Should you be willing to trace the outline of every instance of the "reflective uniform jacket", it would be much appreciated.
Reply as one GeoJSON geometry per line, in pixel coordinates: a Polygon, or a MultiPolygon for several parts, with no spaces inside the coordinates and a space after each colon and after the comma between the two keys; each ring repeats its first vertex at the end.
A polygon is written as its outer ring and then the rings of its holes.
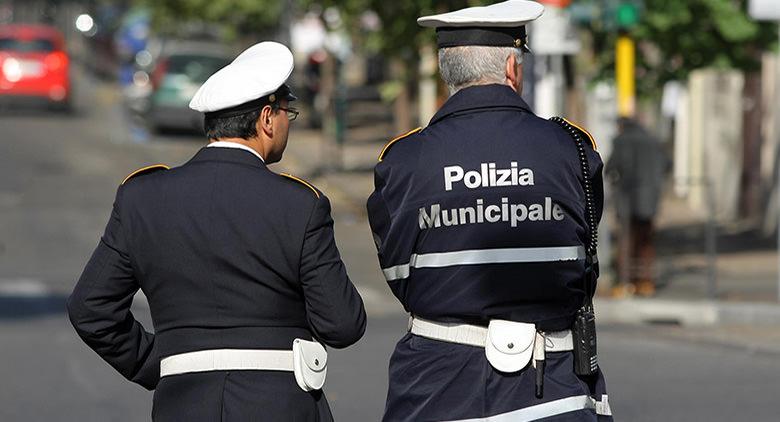
{"type": "MultiPolygon", "coordinates": [[[[368,213],[382,271],[393,293],[412,315],[435,321],[487,325],[491,318],[533,323],[542,331],[568,330],[586,295],[583,280],[587,232],[583,178],[574,138],[557,124],[537,117],[512,89],[498,84],[465,88],[450,98],[426,127],[388,144],[375,168],[375,189],[367,202],[368,213]]],[[[484,349],[430,340],[407,334],[398,344],[390,365],[390,383],[385,420],[450,420],[485,417],[574,396],[597,396],[599,376],[589,388],[574,376],[571,352],[550,356],[549,376],[559,378],[540,401],[534,398],[532,368],[510,376],[491,369],[484,356],[484,349]]],[[[603,197],[601,160],[589,138],[584,136],[594,192],[597,220],[601,217],[603,197]]],[[[583,410],[585,415],[596,417],[592,410],[583,410]]]]}
{"type": "Polygon", "coordinates": [[[294,338],[314,338],[327,345],[339,348],[353,344],[363,335],[366,319],[362,300],[349,280],[335,244],[329,200],[311,185],[272,173],[261,159],[244,150],[222,148],[203,148],[185,165],[169,170],[143,173],[128,180],[119,188],[107,228],[69,299],[68,308],[71,321],[81,338],[124,377],[149,389],[155,389],[154,420],[256,420],[256,415],[277,420],[328,420],[331,416],[322,393],[304,393],[295,383],[293,374],[264,371],[242,371],[176,375],[159,379],[159,360],[166,356],[204,349],[291,349],[294,338]],[[130,311],[131,299],[140,287],[148,298],[155,334],[147,333],[130,311]]]}
{"type": "MultiPolygon", "coordinates": [[[[564,330],[571,325],[573,315],[583,302],[584,245],[586,241],[585,202],[581,183],[582,176],[576,146],[571,136],[556,124],[536,117],[518,95],[508,87],[491,85],[468,88],[454,95],[435,116],[428,127],[390,145],[375,168],[375,190],[368,200],[368,215],[378,250],[380,265],[393,292],[411,314],[440,321],[488,322],[491,318],[536,323],[542,330],[564,330]]],[[[602,162],[592,145],[587,145],[598,217],[602,208],[602,162]]]]}

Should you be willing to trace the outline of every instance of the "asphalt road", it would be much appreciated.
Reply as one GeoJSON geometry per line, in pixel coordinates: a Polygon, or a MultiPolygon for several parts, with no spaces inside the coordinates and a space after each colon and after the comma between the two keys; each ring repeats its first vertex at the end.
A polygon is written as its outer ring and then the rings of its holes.
{"type": "MultiPolygon", "coordinates": [[[[0,336],[0,421],[141,421],[149,419],[151,394],[124,381],[77,339],[65,316],[63,302],[94,247],[108,216],[116,187],[128,172],[147,164],[161,162],[174,165],[184,162],[201,144],[197,135],[150,137],[134,128],[122,110],[116,90],[81,76],[76,111],[72,116],[32,110],[0,110],[0,336]]],[[[780,395],[780,366],[777,355],[756,355],[738,347],[712,346],[665,335],[665,327],[604,326],[599,333],[600,359],[608,381],[612,408],[618,421],[777,421],[776,401],[780,395]]],[[[366,222],[344,210],[335,212],[337,240],[352,277],[366,301],[370,319],[366,337],[355,347],[331,353],[327,394],[337,421],[376,421],[381,415],[386,387],[386,365],[394,343],[403,333],[406,322],[395,301],[390,297],[378,271],[366,222]]],[[[140,319],[149,321],[142,300],[135,311],[140,319]]]]}

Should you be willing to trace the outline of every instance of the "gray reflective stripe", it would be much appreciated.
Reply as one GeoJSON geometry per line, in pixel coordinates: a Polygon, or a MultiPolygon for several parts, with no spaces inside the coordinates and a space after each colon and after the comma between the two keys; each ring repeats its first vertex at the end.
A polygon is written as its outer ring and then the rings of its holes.
{"type": "Polygon", "coordinates": [[[388,268],[382,270],[387,281],[390,281],[407,278],[409,276],[410,266],[409,264],[403,264],[405,265],[400,265],[388,268]]]}
{"type": "Polygon", "coordinates": [[[549,262],[585,259],[585,249],[580,246],[570,247],[525,248],[470,250],[453,252],[417,255],[413,261],[413,267],[417,268],[434,267],[444,267],[456,265],[462,265],[510,263],[549,262]]]}
{"type": "Polygon", "coordinates": [[[596,409],[598,403],[590,396],[584,395],[565,398],[501,414],[483,418],[478,418],[453,421],[448,422],[518,422],[535,421],[541,419],[576,411],[588,409],[596,409]]]}
{"type": "Polygon", "coordinates": [[[511,263],[525,263],[571,261],[585,259],[585,249],[581,246],[570,246],[566,247],[524,248],[486,249],[412,255],[409,263],[386,268],[382,270],[387,281],[391,281],[406,278],[410,275],[410,268],[432,268],[465,265],[511,263]]]}

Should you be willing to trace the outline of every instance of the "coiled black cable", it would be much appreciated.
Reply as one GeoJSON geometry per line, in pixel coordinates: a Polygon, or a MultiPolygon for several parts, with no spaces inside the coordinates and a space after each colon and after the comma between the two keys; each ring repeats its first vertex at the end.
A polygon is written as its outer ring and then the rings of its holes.
{"type": "Polygon", "coordinates": [[[586,247],[586,253],[592,257],[597,256],[598,232],[598,227],[596,219],[596,211],[594,201],[594,196],[590,172],[590,167],[582,137],[581,131],[575,127],[566,120],[560,117],[553,117],[550,120],[562,126],[570,135],[575,141],[577,147],[583,178],[583,188],[585,196],[585,202],[586,222],[588,226],[588,243],[586,247]]]}
{"type": "Polygon", "coordinates": [[[574,139],[578,152],[583,179],[583,189],[585,196],[585,203],[586,223],[588,227],[587,233],[586,258],[586,276],[584,280],[585,294],[585,301],[584,309],[592,311],[593,307],[592,300],[596,282],[598,261],[597,260],[598,227],[597,223],[593,189],[590,173],[590,167],[586,152],[581,129],[577,128],[566,120],[560,117],[552,117],[551,121],[560,125],[574,139]]]}

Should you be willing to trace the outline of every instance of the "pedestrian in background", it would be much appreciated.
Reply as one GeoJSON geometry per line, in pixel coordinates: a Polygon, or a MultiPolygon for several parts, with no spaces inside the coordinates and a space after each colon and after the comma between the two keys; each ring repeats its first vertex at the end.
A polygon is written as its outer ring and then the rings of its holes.
{"type": "Polygon", "coordinates": [[[332,415],[321,388],[327,371],[327,354],[320,342],[336,348],[348,347],[362,337],[367,321],[362,301],[348,277],[335,243],[329,201],[323,193],[300,178],[272,173],[266,165],[280,160],[287,144],[290,123],[298,112],[288,104],[296,98],[285,83],[293,70],[293,54],[282,44],[266,42],[253,46],[208,79],[191,100],[190,107],[205,114],[205,130],[210,143],[185,164],[169,170],[166,166],[149,166],[130,175],[119,188],[107,228],[68,301],[68,314],[81,339],[127,379],[155,391],[152,418],[157,421],[332,421],[332,415]],[[148,333],[129,310],[134,295],[140,288],[148,299],[155,334],[148,333]]]}
{"type": "Polygon", "coordinates": [[[410,315],[409,331],[397,344],[391,359],[384,421],[508,421],[550,418],[573,421],[612,421],[604,378],[597,365],[591,298],[596,286],[595,228],[601,215],[603,196],[600,158],[588,133],[563,119],[549,121],[536,117],[521,97],[523,55],[528,51],[525,25],[542,15],[544,7],[534,1],[514,0],[418,19],[420,25],[437,28],[440,72],[452,95],[426,126],[391,141],[382,151],[375,169],[375,190],[367,201],[368,215],[382,271],[392,291],[410,315]]]}
{"type": "Polygon", "coordinates": [[[665,173],[669,166],[669,161],[659,140],[655,137],[636,120],[629,118],[621,118],[618,122],[618,135],[613,142],[613,151],[607,164],[606,171],[614,186],[616,208],[619,224],[618,258],[617,263],[620,284],[615,289],[615,295],[636,294],[647,297],[654,295],[656,290],[655,269],[656,252],[654,243],[655,239],[654,219],[658,211],[658,206],[661,198],[665,173]]]}

